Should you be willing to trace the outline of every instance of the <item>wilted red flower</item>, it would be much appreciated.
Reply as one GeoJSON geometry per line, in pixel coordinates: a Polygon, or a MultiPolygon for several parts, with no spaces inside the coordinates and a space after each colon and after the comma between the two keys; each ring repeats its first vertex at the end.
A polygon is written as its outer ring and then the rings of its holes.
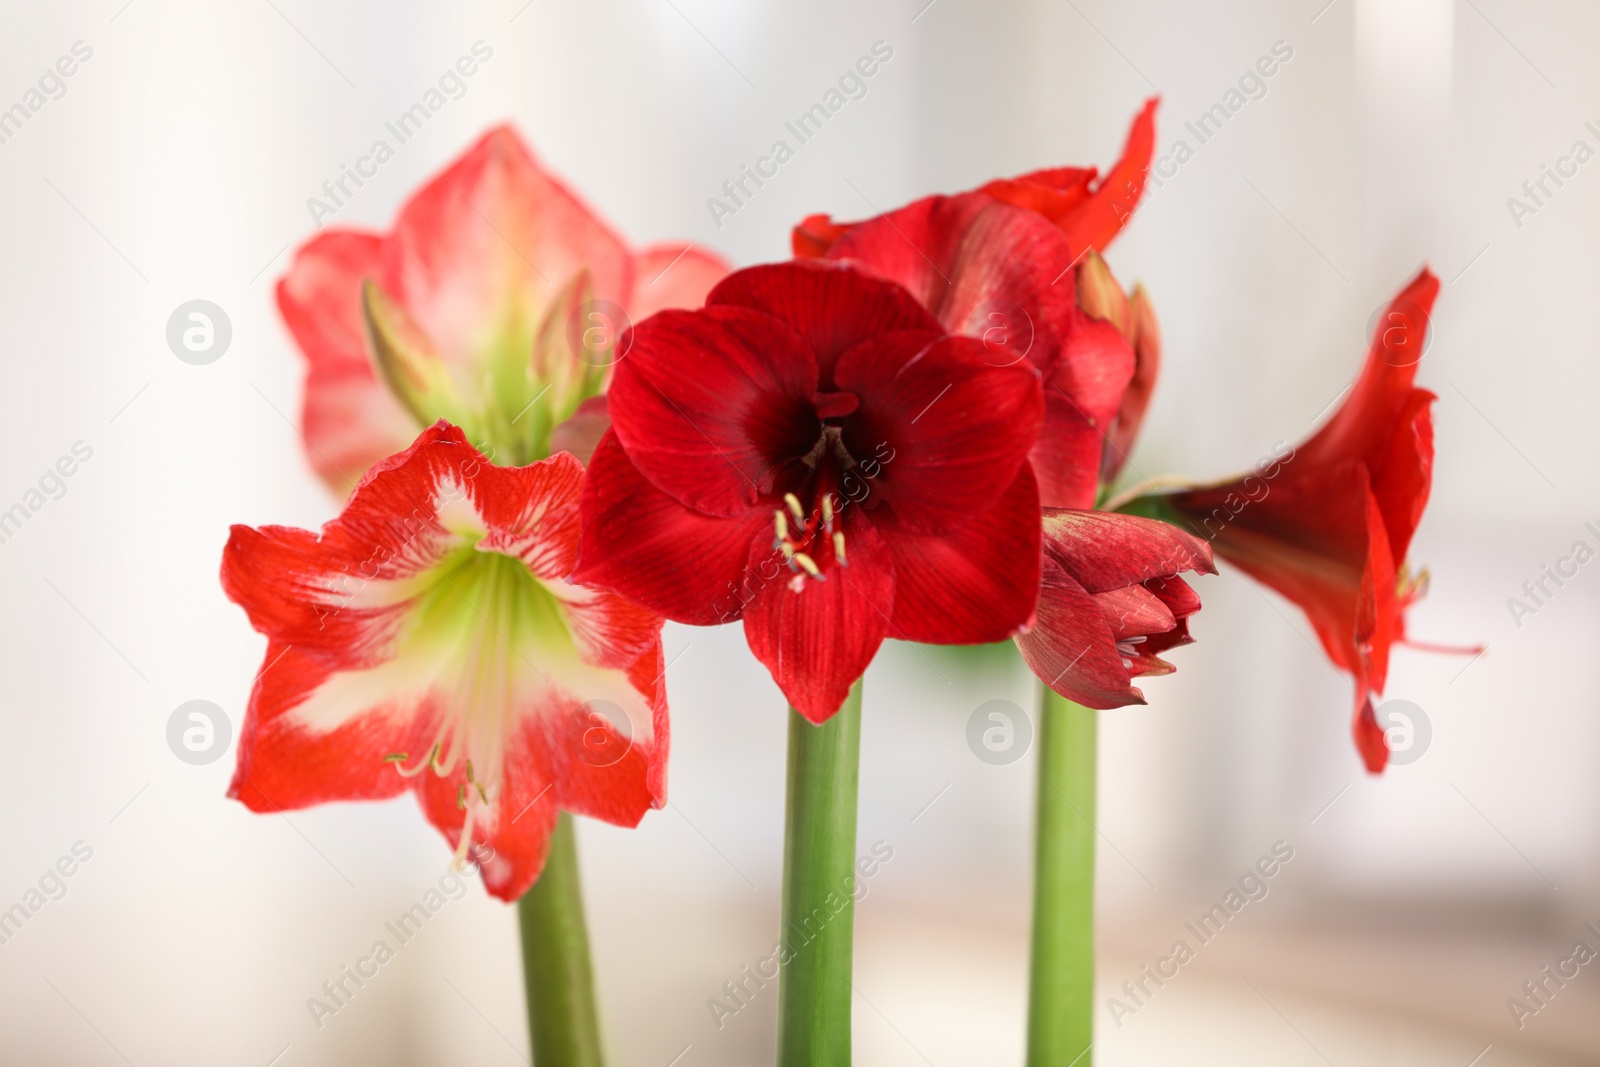
{"type": "Polygon", "coordinates": [[[615,590],[679,622],[708,625],[742,618],[748,642],[795,708],[814,723],[831,717],[886,636],[933,643],[964,644],[1003,640],[1031,620],[1037,598],[1040,566],[1039,498],[1028,457],[1043,415],[1039,376],[1026,361],[996,361],[980,339],[950,335],[907,291],[843,265],[796,261],[738,271],[716,286],[699,312],[664,312],[634,327],[607,399],[613,425],[596,452],[583,491],[584,537],[575,579],[615,590]]]}
{"type": "Polygon", "coordinates": [[[1102,709],[1144,702],[1142,693],[1130,683],[1135,676],[1170,673],[1174,668],[1159,657],[1161,652],[1192,641],[1187,619],[1201,608],[1199,598],[1179,574],[1184,571],[1214,573],[1211,552],[1206,543],[1157,520],[1101,511],[1044,509],[1042,590],[1035,625],[1015,639],[1030,668],[1058,693],[1082,705],[1102,709]]]}
{"type": "Polygon", "coordinates": [[[408,201],[388,234],[330,227],[302,246],[277,290],[279,310],[307,360],[303,429],[312,466],[342,495],[373,462],[405,448],[422,428],[443,417],[461,427],[499,463],[525,464],[550,454],[552,433],[586,399],[603,390],[618,336],[630,321],[666,307],[695,306],[728,268],[717,256],[683,242],[633,251],[565,186],[543,171],[511,127],[496,127],[408,201]]]}
{"type": "Polygon", "coordinates": [[[1405,638],[1404,612],[1426,589],[1426,574],[1414,577],[1406,565],[1406,553],[1429,496],[1433,459],[1431,392],[1413,386],[1439,284],[1426,267],[1388,306],[1377,327],[1366,363],[1349,396],[1319,432],[1262,471],[1229,482],[1147,500],[1211,542],[1222,557],[1297,604],[1305,612],[1331,660],[1355,679],[1354,739],[1369,771],[1383,770],[1388,753],[1384,732],[1376,722],[1371,696],[1384,688],[1392,644],[1405,638]]]}
{"type": "Polygon", "coordinates": [[[619,596],[568,582],[578,549],[580,463],[564,453],[520,469],[494,466],[454,427],[442,422],[424,431],[410,448],[371,467],[339,515],[318,533],[285,527],[233,527],[222,564],[223,587],[269,643],[252,693],[230,794],[254,811],[273,812],[332,801],[387,798],[413,790],[427,817],[465,859],[474,844],[487,844],[490,858],[474,853],[491,894],[515,901],[543,870],[550,835],[562,809],[630,826],[664,800],[668,729],[658,617],[619,596]]]}

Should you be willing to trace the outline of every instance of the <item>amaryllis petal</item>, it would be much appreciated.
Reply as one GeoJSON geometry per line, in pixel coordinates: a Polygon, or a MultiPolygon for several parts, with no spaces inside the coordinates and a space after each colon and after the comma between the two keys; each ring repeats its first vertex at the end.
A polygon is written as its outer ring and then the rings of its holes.
{"type": "Polygon", "coordinates": [[[773,458],[803,451],[820,429],[811,401],[819,389],[816,362],[795,333],[774,317],[737,307],[714,306],[697,313],[666,311],[632,329],[628,357],[619,365],[607,400],[614,431],[633,463],[663,491],[712,515],[736,516],[774,488],[779,466],[773,458]]]}
{"type": "Polygon", "coordinates": [[[890,449],[876,487],[898,522],[916,533],[938,533],[996,505],[1014,480],[1038,434],[1044,413],[1037,372],[1025,362],[997,368],[989,363],[982,342],[970,337],[947,337],[930,344],[918,333],[889,333],[854,347],[840,359],[835,376],[840,389],[858,396],[860,405],[844,429],[843,442],[856,457],[870,455],[886,441],[890,449]]]}
{"type": "Polygon", "coordinates": [[[289,273],[279,281],[275,292],[279,311],[308,363],[302,422],[309,461],[320,476],[344,496],[372,463],[406,447],[417,431],[415,422],[377,378],[366,349],[361,307],[361,281],[377,271],[383,241],[378,236],[342,230],[326,230],[296,251],[289,273]]]}
{"type": "MultiPolygon", "coordinates": [[[[1144,190],[1155,141],[1154,116],[1160,98],[1149,98],[1131,125],[1121,158],[1101,181],[1096,182],[1097,168],[1064,167],[1043,169],[1012,178],[993,180],[974,192],[1039,215],[1062,233],[1069,243],[1073,258],[1091,249],[1102,250],[1109,245],[1134,212],[1144,190]]],[[[806,217],[791,233],[793,252],[798,257],[822,257],[833,253],[839,241],[863,223],[837,223],[824,214],[806,217]]]]}
{"type": "Polygon", "coordinates": [[[1108,434],[1122,404],[1135,364],[1134,351],[1115,326],[1074,309],[1057,359],[1046,377],[1044,389],[1046,417],[1031,457],[1040,482],[1041,501],[1048,507],[1091,508],[1097,495],[1104,454],[1110,446],[1108,434]]]}
{"type": "MultiPolygon", "coordinates": [[[[783,558],[767,544],[753,545],[749,571],[753,594],[744,612],[744,629],[751,651],[769,670],[794,709],[814,724],[824,722],[838,710],[854,681],[861,676],[881,645],[894,610],[895,577],[891,560],[877,531],[865,520],[843,523],[849,546],[849,566],[839,566],[831,556],[820,559],[818,578],[786,570],[783,558]]],[[[849,509],[847,516],[859,518],[861,509],[849,509]]]]}
{"type": "Polygon", "coordinates": [[[919,331],[933,336],[943,332],[938,322],[900,285],[887,283],[832,264],[795,262],[755,266],[726,277],[708,296],[707,305],[728,305],[765,313],[785,323],[808,346],[818,366],[821,387],[832,388],[836,361],[843,352],[871,336],[894,331],[919,331]]]}
{"type": "Polygon", "coordinates": [[[1038,494],[1031,469],[1024,464],[1001,500],[994,507],[976,512],[938,534],[916,534],[906,531],[886,541],[895,574],[895,600],[889,635],[898,639],[937,643],[972,643],[1004,640],[1031,623],[1038,594],[1041,531],[1034,519],[1039,512],[1038,494]]]}
{"type": "Polygon", "coordinates": [[[619,302],[631,293],[634,273],[632,258],[621,239],[560,182],[544,172],[509,126],[491,129],[470,150],[415,195],[403,209],[384,248],[380,285],[406,307],[447,358],[465,367],[482,366],[501,347],[527,351],[537,319],[567,280],[582,269],[590,273],[596,295],[619,302]]]}
{"type": "Polygon", "coordinates": [[[632,299],[626,305],[633,322],[641,321],[658,311],[670,308],[698,308],[704,303],[708,293],[729,271],[728,263],[720,257],[695,245],[679,242],[652,246],[641,250],[636,257],[632,299]]]}
{"type": "MultiPolygon", "coordinates": [[[[1154,148],[1154,116],[1160,98],[1150,98],[1133,121],[1120,159],[1097,185],[1086,179],[1084,171],[1065,169],[1039,171],[1013,179],[991,182],[982,191],[1008,202],[1022,204],[1048,217],[1067,237],[1075,256],[1089,249],[1104,250],[1118,234],[1134,212],[1143,193],[1154,148]]],[[[1086,178],[1092,179],[1095,173],[1090,169],[1086,178]]]]}
{"type": "Polygon", "coordinates": [[[1157,520],[1105,512],[1046,508],[1043,518],[1044,564],[1037,621],[1016,640],[1026,660],[1037,675],[1060,694],[1087,706],[1103,708],[1143,702],[1142,694],[1130,684],[1133,677],[1172,670],[1157,654],[1189,639],[1185,619],[1199,609],[1199,599],[1178,574],[1187,571],[1215,571],[1207,544],[1157,520]]]}
{"type": "Polygon", "coordinates": [[[743,582],[752,543],[771,532],[772,515],[760,510],[724,519],[689,509],[651,483],[636,468],[612,432],[598,446],[583,486],[582,506],[585,534],[573,581],[613,590],[674,620],[695,625],[715,625],[738,619],[744,608],[743,582]]]}
{"type": "Polygon", "coordinates": [[[527,888],[542,865],[552,816],[547,804],[517,824],[517,810],[548,794],[554,805],[630,825],[665,797],[660,769],[667,745],[664,697],[659,686],[660,619],[626,599],[568,582],[578,548],[580,464],[565,454],[522,468],[494,467],[455,427],[440,423],[424,432],[409,450],[373,465],[342,513],[317,535],[280,528],[236,528],[223,558],[223,586],[271,641],[248,714],[232,794],[257,810],[386,795],[410,787],[462,856],[477,842],[499,857],[483,870],[490,892],[511,900],[527,888]],[[592,731],[596,714],[617,726],[617,738],[592,731]]]}
{"type": "Polygon", "coordinates": [[[410,199],[389,235],[328,231],[301,248],[278,290],[279,308],[308,361],[304,431],[312,464],[343,495],[372,463],[403,448],[427,422],[447,417],[502,463],[526,463],[551,453],[553,431],[602,388],[617,358],[616,344],[632,321],[669,306],[696,306],[727,267],[718,257],[690,244],[657,245],[636,255],[564,185],[543,171],[510,127],[496,127],[410,199]],[[387,354],[427,358],[386,362],[407,402],[401,405],[373,368],[381,353],[368,343],[361,314],[363,282],[381,296],[379,325],[404,334],[414,343],[387,354]]]}

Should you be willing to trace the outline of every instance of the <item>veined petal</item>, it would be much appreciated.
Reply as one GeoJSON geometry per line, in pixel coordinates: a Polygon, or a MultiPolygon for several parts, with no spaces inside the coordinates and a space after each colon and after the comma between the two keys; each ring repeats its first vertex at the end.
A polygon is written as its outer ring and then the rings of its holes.
{"type": "Polygon", "coordinates": [[[343,498],[371,464],[406,447],[420,428],[377,378],[366,350],[361,305],[361,280],[377,271],[383,239],[373,234],[331,229],[320,234],[297,251],[288,274],[279,281],[276,290],[278,309],[308,364],[302,420],[308,458],[319,476],[343,498]]]}
{"type": "Polygon", "coordinates": [[[749,561],[752,595],[744,611],[744,629],[750,649],[767,668],[794,709],[814,724],[825,722],[839,710],[852,684],[863,674],[883,641],[894,609],[895,582],[892,561],[878,533],[857,507],[844,510],[843,526],[848,545],[848,566],[839,566],[829,553],[817,560],[820,578],[787,567],[782,556],[766,543],[752,544],[749,561]]]}
{"type": "Polygon", "coordinates": [[[1136,354],[1115,326],[1074,309],[1057,359],[1046,376],[1044,391],[1045,421],[1031,456],[1040,484],[1041,499],[1048,507],[1091,508],[1098,489],[1103,458],[1110,441],[1109,434],[1134,371],[1136,354]]]}
{"type": "Polygon", "coordinates": [[[903,531],[885,540],[895,573],[894,609],[889,637],[937,644],[973,644],[1007,639],[1032,622],[1039,589],[1040,536],[1038,495],[1031,469],[1024,463],[1004,496],[991,508],[968,516],[942,533],[922,535],[903,531]]]}
{"type": "Polygon", "coordinates": [[[561,183],[542,170],[511,127],[496,127],[411,199],[402,211],[384,248],[379,284],[408,310],[447,359],[463,367],[485,367],[496,359],[526,360],[536,323],[562,286],[581,270],[589,271],[597,297],[618,301],[626,299],[633,286],[633,260],[619,237],[561,183]]]}
{"type": "Polygon", "coordinates": [[[844,421],[844,442],[855,457],[883,456],[881,472],[875,476],[874,489],[892,508],[896,522],[917,533],[936,533],[948,530],[966,517],[993,507],[1013,482],[1037,436],[1044,413],[1038,374],[1026,361],[1004,366],[991,365],[982,342],[968,337],[947,337],[925,346],[921,333],[886,334],[853,348],[840,359],[836,374],[838,385],[861,399],[859,409],[844,421]]]}
{"type": "Polygon", "coordinates": [[[373,466],[339,517],[316,536],[302,531],[236,529],[224,557],[223,585],[273,641],[257,687],[243,733],[235,794],[250,804],[286,806],[393,794],[396,782],[414,785],[431,819],[464,851],[474,842],[498,842],[502,863],[484,868],[491,891],[504,896],[524,890],[541,866],[552,813],[535,805],[524,830],[513,830],[511,804],[531,805],[548,791],[556,805],[631,824],[663,793],[657,753],[664,760],[666,721],[659,671],[659,619],[620,597],[567,582],[578,548],[580,464],[565,454],[522,468],[495,468],[456,429],[441,422],[423,433],[409,450],[373,466]],[[596,715],[613,725],[592,730],[596,715]]]}
{"type": "Polygon", "coordinates": [[[744,574],[754,541],[771,542],[772,516],[758,509],[727,519],[695,512],[652,485],[631,462],[612,431],[601,439],[582,489],[583,541],[573,580],[617,592],[673,620],[694,625],[715,625],[741,618],[747,598],[744,574]]]}
{"type": "Polygon", "coordinates": [[[1032,628],[1014,638],[1029,668],[1057,693],[1087,707],[1103,709],[1145,703],[1142,693],[1130,684],[1130,674],[1099,604],[1054,558],[1044,557],[1037,617],[1032,628]]]}
{"type": "Polygon", "coordinates": [[[707,297],[708,306],[734,306],[765,313],[786,324],[810,349],[819,369],[819,388],[833,389],[835,364],[844,352],[869,337],[893,331],[920,331],[932,339],[945,331],[912,295],[899,286],[836,264],[801,261],[758,266],[739,271],[721,282],[707,297]]]}
{"type": "Polygon", "coordinates": [[[666,311],[631,330],[627,357],[618,365],[608,398],[614,433],[635,466],[658,488],[702,513],[727,517],[743,514],[774,488],[781,465],[791,456],[804,453],[821,430],[812,402],[818,383],[816,362],[794,332],[773,316],[737,307],[711,306],[699,312],[666,311]]]}

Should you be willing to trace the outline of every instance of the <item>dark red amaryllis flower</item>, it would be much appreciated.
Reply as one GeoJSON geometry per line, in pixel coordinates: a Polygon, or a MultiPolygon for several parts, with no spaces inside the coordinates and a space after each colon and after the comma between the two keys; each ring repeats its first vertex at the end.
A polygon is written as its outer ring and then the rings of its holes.
{"type": "MultiPolygon", "coordinates": [[[[1064,234],[1073,259],[1091,249],[1103,251],[1118,234],[1135,209],[1143,193],[1155,141],[1154,118],[1159,98],[1150,98],[1132,123],[1122,157],[1102,179],[1095,168],[1070,167],[1042,169],[1015,178],[992,180],[975,191],[1039,215],[1064,234]]],[[[802,258],[827,256],[838,239],[861,223],[837,223],[825,214],[809,216],[792,231],[793,252],[802,258]]]]}
{"type": "Polygon", "coordinates": [[[1219,555],[1297,604],[1305,612],[1332,662],[1355,678],[1354,736],[1367,769],[1375,774],[1386,766],[1388,750],[1384,732],[1376,722],[1371,697],[1384,688],[1392,645],[1405,639],[1404,612],[1425,591],[1426,575],[1414,578],[1406,564],[1406,553],[1429,496],[1433,461],[1431,405],[1436,395],[1412,384],[1426,341],[1430,313],[1440,284],[1426,267],[1388,306],[1377,327],[1365,366],[1352,391],[1326,425],[1305,442],[1243,479],[1146,500],[1156,506],[1145,511],[1168,515],[1210,541],[1219,555]]]}
{"type": "Polygon", "coordinates": [[[1015,640],[1030,668],[1058,693],[1082,705],[1102,709],[1144,702],[1143,694],[1130,683],[1135,676],[1170,673],[1174,669],[1159,653],[1191,641],[1187,619],[1201,608],[1199,597],[1179,575],[1185,571],[1215,572],[1210,548],[1205,542],[1158,520],[1100,511],[1045,508],[1044,513],[1044,561],[1037,621],[1015,640]]]}
{"type": "Polygon", "coordinates": [[[977,192],[952,197],[934,196],[853,226],[832,244],[826,256],[892,282],[910,292],[947,331],[980,339],[991,365],[1025,362],[1038,369],[1043,381],[1045,420],[1030,456],[1043,505],[1085,509],[1094,505],[1108,430],[1119,412],[1136,363],[1134,348],[1115,325],[1079,305],[1074,252],[1060,230],[1038,214],[977,192]]]}
{"type": "Polygon", "coordinates": [[[676,621],[706,626],[742,618],[748,642],[795,708],[814,723],[831,717],[886,637],[961,645],[1005,639],[1032,620],[1040,575],[1039,497],[1028,456],[1044,414],[1038,373],[1024,360],[997,364],[980,339],[951,335],[904,289],[839,264],[794,262],[737,271],[712,290],[702,311],[665,311],[635,327],[607,398],[613,425],[595,453],[583,490],[584,538],[574,579],[617,591],[676,621]]]}
{"type": "Polygon", "coordinates": [[[543,870],[550,834],[562,809],[630,826],[664,800],[668,731],[658,616],[612,593],[568,582],[578,550],[580,463],[564,453],[521,468],[495,467],[454,427],[441,422],[424,431],[410,448],[371,467],[340,514],[318,533],[285,527],[233,527],[222,564],[222,586],[269,642],[250,700],[230,794],[254,811],[273,812],[332,801],[388,798],[409,790],[463,860],[472,851],[490,893],[509,901],[519,898],[543,870]]]}

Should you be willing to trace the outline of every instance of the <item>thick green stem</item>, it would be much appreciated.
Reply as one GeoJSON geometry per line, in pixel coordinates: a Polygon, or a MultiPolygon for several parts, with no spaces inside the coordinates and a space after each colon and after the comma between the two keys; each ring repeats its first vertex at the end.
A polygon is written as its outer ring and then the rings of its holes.
{"type": "Polygon", "coordinates": [[[545,868],[534,885],[518,903],[527,1007],[535,1067],[603,1067],[603,1058],[599,1034],[598,1015],[579,877],[573,816],[562,811],[553,835],[545,868]]]}
{"type": "Polygon", "coordinates": [[[1097,712],[1077,705],[1044,687],[1040,728],[1032,942],[1029,1000],[1028,1067],[1090,1067],[1094,986],[1094,902],[1097,712]]]}
{"type": "Polygon", "coordinates": [[[814,726],[791,709],[789,716],[787,787],[782,914],[783,963],[779,985],[778,1067],[848,1067],[851,1061],[851,978],[861,687],[859,679],[838,713],[823,726],[814,726]]]}

